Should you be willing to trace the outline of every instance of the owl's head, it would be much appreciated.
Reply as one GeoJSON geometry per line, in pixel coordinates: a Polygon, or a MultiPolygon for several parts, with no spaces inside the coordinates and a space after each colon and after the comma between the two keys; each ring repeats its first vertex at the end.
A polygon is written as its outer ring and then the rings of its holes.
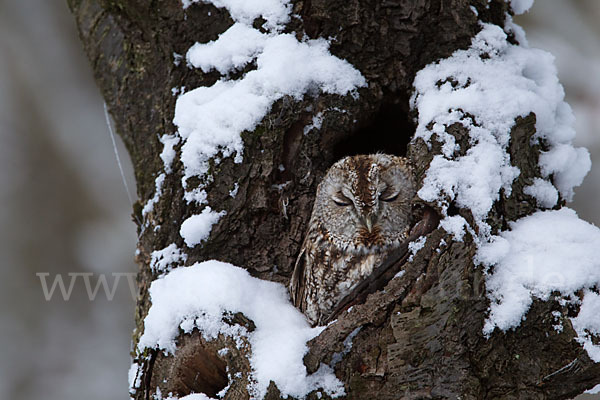
{"type": "Polygon", "coordinates": [[[411,166],[406,158],[383,154],[352,156],[339,160],[328,171],[318,188],[310,226],[315,226],[333,244],[341,251],[350,252],[375,252],[383,249],[397,246],[407,237],[412,221],[412,200],[416,192],[416,187],[411,166]]]}

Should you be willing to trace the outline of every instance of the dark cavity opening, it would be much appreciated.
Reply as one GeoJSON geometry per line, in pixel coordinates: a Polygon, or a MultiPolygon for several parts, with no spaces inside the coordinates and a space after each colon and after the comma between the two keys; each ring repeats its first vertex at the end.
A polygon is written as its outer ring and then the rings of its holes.
{"type": "Polygon", "coordinates": [[[334,145],[333,154],[335,160],[348,156],[359,154],[370,154],[378,152],[400,156],[405,156],[407,151],[407,146],[414,134],[415,127],[408,114],[408,101],[400,103],[385,103],[369,118],[363,121],[359,121],[355,131],[350,135],[334,145]]]}

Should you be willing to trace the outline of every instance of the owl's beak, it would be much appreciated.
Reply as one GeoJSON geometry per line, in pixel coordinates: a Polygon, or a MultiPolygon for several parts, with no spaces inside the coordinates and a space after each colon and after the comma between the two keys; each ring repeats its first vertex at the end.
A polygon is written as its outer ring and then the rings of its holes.
{"type": "Polygon", "coordinates": [[[369,233],[373,232],[372,231],[372,219],[371,215],[367,215],[365,218],[365,224],[369,233]]]}

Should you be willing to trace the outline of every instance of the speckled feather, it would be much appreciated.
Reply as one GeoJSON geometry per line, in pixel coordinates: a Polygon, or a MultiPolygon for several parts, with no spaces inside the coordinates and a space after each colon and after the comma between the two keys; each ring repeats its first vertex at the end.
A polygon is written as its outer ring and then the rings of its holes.
{"type": "Polygon", "coordinates": [[[331,313],[339,300],[351,291],[353,287],[370,275],[374,268],[384,260],[389,251],[397,247],[406,239],[412,223],[412,200],[415,195],[415,184],[412,169],[408,161],[404,158],[383,154],[350,156],[337,162],[329,170],[318,187],[308,230],[296,263],[290,286],[291,297],[295,305],[302,310],[313,325],[323,323],[331,313]]]}

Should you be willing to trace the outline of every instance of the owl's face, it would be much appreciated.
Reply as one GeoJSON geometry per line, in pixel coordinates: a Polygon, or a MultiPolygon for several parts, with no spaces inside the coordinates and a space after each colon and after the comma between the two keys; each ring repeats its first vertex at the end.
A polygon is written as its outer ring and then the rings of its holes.
{"type": "Polygon", "coordinates": [[[384,154],[351,156],[343,159],[332,166],[318,187],[311,223],[316,224],[321,234],[341,251],[365,253],[380,251],[385,248],[397,246],[406,238],[411,224],[411,203],[416,191],[412,170],[406,159],[384,154]]]}

